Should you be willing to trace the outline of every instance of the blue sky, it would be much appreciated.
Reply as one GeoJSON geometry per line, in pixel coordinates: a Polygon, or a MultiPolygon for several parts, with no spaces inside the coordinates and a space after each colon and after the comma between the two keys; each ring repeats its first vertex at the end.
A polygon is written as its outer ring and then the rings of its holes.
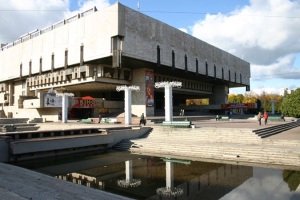
{"type": "MultiPolygon", "coordinates": [[[[181,30],[247,61],[251,64],[251,92],[259,94],[262,92],[273,93],[280,93],[283,89],[287,88],[292,90],[300,87],[300,39],[299,35],[300,29],[300,0],[188,0],[184,1],[180,0],[119,0],[120,3],[181,30]],[[140,8],[136,7],[139,2],[140,8]]],[[[61,20],[71,16],[95,6],[100,10],[116,2],[111,0],[45,0],[41,1],[35,0],[0,0],[0,43],[8,43],[14,41],[21,35],[35,29],[41,29],[61,20]]],[[[245,88],[230,89],[231,93],[239,94],[237,93],[245,94],[245,88]]]]}

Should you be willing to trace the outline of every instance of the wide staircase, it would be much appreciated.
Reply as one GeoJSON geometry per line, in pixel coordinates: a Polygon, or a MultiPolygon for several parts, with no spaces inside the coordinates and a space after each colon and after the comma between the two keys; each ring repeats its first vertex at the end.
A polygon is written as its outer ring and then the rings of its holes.
{"type": "Polygon", "coordinates": [[[296,120],[298,121],[295,121],[287,123],[277,125],[268,127],[255,130],[252,131],[259,136],[259,137],[264,138],[280,133],[286,131],[300,126],[300,120],[296,120]]]}
{"type": "Polygon", "coordinates": [[[127,150],[133,153],[156,156],[162,157],[183,158],[193,160],[213,159],[214,160],[223,160],[248,163],[258,163],[275,165],[296,166],[300,167],[300,140],[280,140],[262,139],[255,134],[252,129],[242,128],[244,129],[230,128],[212,128],[208,127],[198,128],[173,128],[156,126],[151,133],[141,138],[123,141],[114,147],[118,150],[127,150]]]}

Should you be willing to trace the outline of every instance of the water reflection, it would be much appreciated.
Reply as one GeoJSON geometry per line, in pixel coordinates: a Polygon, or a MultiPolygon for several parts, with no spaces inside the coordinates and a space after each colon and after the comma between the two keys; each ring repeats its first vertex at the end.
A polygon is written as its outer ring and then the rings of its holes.
{"type": "Polygon", "coordinates": [[[125,161],[125,163],[126,171],[125,169],[126,175],[126,179],[122,179],[117,181],[118,186],[125,188],[132,187],[137,187],[141,185],[141,179],[133,179],[132,170],[132,160],[127,160],[129,161],[125,161]]]}
{"type": "Polygon", "coordinates": [[[136,199],[206,199],[210,200],[219,199],[225,200],[238,199],[293,199],[291,200],[300,199],[299,175],[299,171],[291,171],[240,165],[236,164],[215,163],[170,159],[148,156],[134,155],[124,152],[113,153],[82,158],[79,160],[70,160],[67,162],[57,161],[43,165],[45,163],[25,164],[22,166],[68,181],[78,184],[136,199]],[[120,187],[119,180],[123,180],[125,184],[130,183],[134,184],[120,187]]]}

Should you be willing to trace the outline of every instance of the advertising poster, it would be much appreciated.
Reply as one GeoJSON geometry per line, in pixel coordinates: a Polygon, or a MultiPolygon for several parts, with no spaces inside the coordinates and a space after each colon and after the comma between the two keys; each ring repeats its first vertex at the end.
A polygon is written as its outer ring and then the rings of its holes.
{"type": "Polygon", "coordinates": [[[153,72],[149,71],[146,71],[146,105],[147,107],[151,107],[154,106],[154,76],[153,72]]]}
{"type": "Polygon", "coordinates": [[[46,93],[44,96],[44,107],[62,107],[62,97],[58,97],[57,98],[56,93],[46,93]]]}

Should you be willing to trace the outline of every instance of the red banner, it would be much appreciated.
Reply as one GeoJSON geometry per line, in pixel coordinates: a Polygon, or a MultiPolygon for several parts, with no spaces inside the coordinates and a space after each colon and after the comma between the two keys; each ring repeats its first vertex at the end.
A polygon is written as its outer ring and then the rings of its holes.
{"type": "Polygon", "coordinates": [[[247,103],[241,104],[235,103],[237,104],[221,104],[221,109],[244,109],[255,108],[255,103],[247,103]]]}

